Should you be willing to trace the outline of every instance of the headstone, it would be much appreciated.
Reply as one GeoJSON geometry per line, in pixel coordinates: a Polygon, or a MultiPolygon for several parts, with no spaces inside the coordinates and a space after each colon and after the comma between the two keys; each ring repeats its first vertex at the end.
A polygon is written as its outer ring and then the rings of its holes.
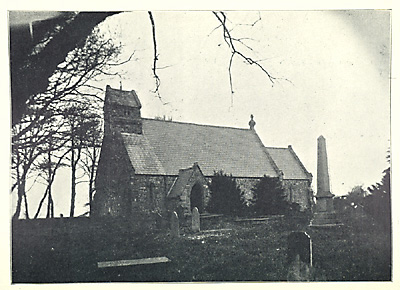
{"type": "Polygon", "coordinates": [[[311,281],[312,279],[312,271],[311,267],[307,264],[301,261],[299,255],[296,255],[295,260],[290,264],[288,268],[287,281],[311,281]]]}
{"type": "Polygon", "coordinates": [[[288,259],[288,268],[287,281],[310,281],[311,277],[312,267],[312,242],[310,237],[307,233],[303,232],[292,232],[288,238],[288,251],[287,255],[288,259]]]}
{"type": "Polygon", "coordinates": [[[180,233],[179,226],[179,221],[178,214],[174,211],[171,216],[171,225],[170,223],[171,229],[171,235],[175,237],[179,237],[180,233]]]}
{"type": "Polygon", "coordinates": [[[192,211],[192,231],[195,232],[199,232],[200,230],[200,215],[199,211],[197,207],[194,207],[192,211]]]}
{"type": "Polygon", "coordinates": [[[310,236],[305,232],[293,232],[289,235],[288,240],[288,251],[287,255],[289,264],[293,262],[297,256],[295,255],[299,255],[300,261],[304,262],[310,266],[312,266],[312,242],[310,236]]]}

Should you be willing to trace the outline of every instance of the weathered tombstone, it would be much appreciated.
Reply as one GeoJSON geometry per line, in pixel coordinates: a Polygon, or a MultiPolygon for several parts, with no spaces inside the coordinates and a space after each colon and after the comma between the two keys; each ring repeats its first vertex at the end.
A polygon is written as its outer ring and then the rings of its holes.
{"type": "Polygon", "coordinates": [[[288,259],[288,270],[287,281],[310,281],[311,277],[312,263],[312,242],[310,237],[307,233],[303,232],[292,232],[288,238],[288,251],[287,255],[288,259]]]}
{"type": "Polygon", "coordinates": [[[180,233],[179,226],[179,221],[178,214],[174,211],[171,216],[171,225],[170,223],[171,228],[171,232],[172,236],[177,237],[179,237],[180,233]]]}
{"type": "Polygon", "coordinates": [[[288,251],[287,255],[289,264],[295,260],[297,254],[298,255],[299,255],[301,261],[311,266],[312,266],[312,242],[310,236],[305,232],[293,232],[289,235],[288,240],[288,251]]]}
{"type": "Polygon", "coordinates": [[[200,216],[199,211],[197,207],[194,207],[192,211],[192,231],[195,232],[199,232],[200,230],[200,216]]]}

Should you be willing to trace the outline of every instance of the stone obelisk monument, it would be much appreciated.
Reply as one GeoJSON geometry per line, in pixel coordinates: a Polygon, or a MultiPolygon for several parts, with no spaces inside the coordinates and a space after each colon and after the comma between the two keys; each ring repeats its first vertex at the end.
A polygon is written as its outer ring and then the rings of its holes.
{"type": "Polygon", "coordinates": [[[334,213],[333,199],[333,195],[330,190],[330,185],[328,169],[328,162],[326,146],[326,139],[321,135],[318,139],[318,145],[317,168],[317,184],[316,205],[313,214],[313,218],[310,225],[313,226],[334,226],[339,224],[337,221],[335,211],[334,213]]]}

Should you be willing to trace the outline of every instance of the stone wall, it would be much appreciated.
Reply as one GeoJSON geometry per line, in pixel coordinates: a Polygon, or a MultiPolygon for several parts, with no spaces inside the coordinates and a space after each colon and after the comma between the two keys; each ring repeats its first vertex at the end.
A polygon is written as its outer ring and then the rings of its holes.
{"type": "Polygon", "coordinates": [[[208,202],[209,198],[208,184],[203,178],[200,172],[195,171],[195,172],[188,182],[183,191],[181,196],[174,198],[167,198],[167,194],[178,176],[162,176],[140,175],[136,175],[132,178],[130,187],[132,198],[131,200],[132,214],[137,212],[156,213],[164,217],[168,216],[169,212],[176,211],[180,208],[183,210],[182,214],[186,215],[190,215],[190,196],[192,187],[197,183],[203,188],[204,205],[206,206],[208,202]]]}
{"type": "Polygon", "coordinates": [[[166,197],[168,190],[171,186],[173,182],[176,177],[166,176],[138,175],[135,175],[131,180],[131,192],[132,196],[131,205],[133,213],[137,212],[156,213],[162,216],[166,214],[167,210],[166,201],[166,197]]]}
{"type": "Polygon", "coordinates": [[[125,148],[122,145],[121,135],[117,133],[108,136],[104,138],[95,182],[96,190],[93,201],[92,212],[93,216],[125,216],[129,215],[131,210],[130,203],[131,196],[130,191],[130,181],[134,171],[129,161],[129,158],[125,148]]]}
{"type": "Polygon", "coordinates": [[[309,209],[310,209],[311,205],[311,198],[312,198],[311,194],[310,181],[308,180],[292,180],[287,179],[283,180],[284,191],[288,201],[298,203],[300,206],[302,210],[309,209]]]}
{"type": "Polygon", "coordinates": [[[207,180],[204,177],[198,167],[195,167],[193,174],[186,185],[179,200],[177,205],[183,209],[183,215],[191,215],[191,196],[193,185],[197,184],[201,187],[202,199],[203,208],[199,208],[200,212],[204,212],[206,210],[210,195],[209,193],[208,184],[207,180]]]}

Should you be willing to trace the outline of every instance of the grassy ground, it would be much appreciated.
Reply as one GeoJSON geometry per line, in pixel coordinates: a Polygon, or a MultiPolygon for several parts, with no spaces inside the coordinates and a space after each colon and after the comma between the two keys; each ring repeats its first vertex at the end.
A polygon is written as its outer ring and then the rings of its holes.
{"type": "Polygon", "coordinates": [[[122,228],[108,228],[103,231],[89,229],[83,234],[71,235],[55,231],[44,233],[40,235],[28,233],[13,235],[13,282],[83,282],[106,281],[285,281],[287,276],[287,237],[293,231],[304,230],[309,233],[313,241],[313,259],[315,267],[316,280],[345,281],[391,280],[391,246],[389,233],[384,233],[373,221],[355,222],[353,219],[344,226],[332,229],[309,229],[307,223],[285,218],[277,218],[262,222],[236,222],[232,219],[224,217],[213,220],[209,219],[202,221],[202,232],[193,235],[188,228],[182,230],[181,238],[174,238],[164,231],[150,230],[135,235],[122,228]],[[122,260],[153,257],[166,256],[172,261],[168,264],[122,267],[104,270],[97,269],[97,262],[101,261],[122,260]],[[215,229],[225,229],[220,231],[206,231],[215,229]]]}

